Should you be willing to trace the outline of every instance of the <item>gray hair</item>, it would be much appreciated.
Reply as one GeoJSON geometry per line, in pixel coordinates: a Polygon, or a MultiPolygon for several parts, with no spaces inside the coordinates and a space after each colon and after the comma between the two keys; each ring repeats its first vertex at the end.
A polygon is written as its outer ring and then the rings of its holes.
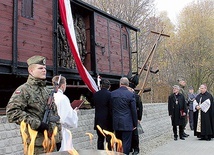
{"type": "Polygon", "coordinates": [[[173,88],[180,90],[180,86],[176,85],[174,85],[173,88]]]}
{"type": "Polygon", "coordinates": [[[130,86],[129,85],[129,81],[127,77],[122,77],[120,80],[120,85],[130,86]]]}

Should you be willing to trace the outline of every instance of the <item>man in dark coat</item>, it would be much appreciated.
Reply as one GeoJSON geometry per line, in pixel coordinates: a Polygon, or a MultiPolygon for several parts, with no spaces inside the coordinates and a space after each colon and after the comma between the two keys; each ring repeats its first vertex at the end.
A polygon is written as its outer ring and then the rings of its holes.
{"type": "MultiPolygon", "coordinates": [[[[132,137],[132,143],[131,147],[134,151],[132,154],[134,155],[139,154],[140,151],[139,146],[139,136],[138,129],[134,129],[136,130],[133,130],[132,137]]],[[[140,123],[142,119],[143,106],[142,103],[140,95],[137,94],[137,92],[133,92],[135,93],[136,104],[137,112],[138,123],[140,123]]]]}
{"type": "Polygon", "coordinates": [[[184,128],[183,129],[185,122],[185,117],[187,113],[187,109],[184,96],[180,93],[179,94],[180,87],[178,85],[174,85],[173,88],[173,93],[169,96],[168,101],[168,109],[169,115],[171,118],[173,129],[174,136],[174,140],[177,140],[178,137],[177,132],[177,126],[179,126],[179,136],[181,140],[185,140],[183,136],[184,128]]]}
{"type": "Polygon", "coordinates": [[[126,153],[124,154],[128,155],[131,147],[132,132],[137,126],[137,119],[136,102],[134,93],[130,92],[127,87],[129,86],[129,81],[126,77],[122,77],[120,80],[120,87],[112,92],[111,95],[112,110],[113,120],[113,128],[115,131],[116,137],[122,141],[123,147],[123,153],[126,153]]]}
{"type": "Polygon", "coordinates": [[[209,93],[207,91],[207,86],[204,84],[203,83],[200,87],[200,94],[198,95],[197,96],[193,103],[194,119],[194,135],[201,139],[202,140],[206,140],[210,141],[214,136],[214,105],[213,96],[209,93]]]}
{"type": "MultiPolygon", "coordinates": [[[[102,150],[104,150],[104,142],[105,138],[98,129],[97,126],[98,125],[103,129],[111,132],[113,131],[112,124],[112,110],[110,102],[111,96],[111,92],[109,91],[110,87],[110,83],[108,80],[105,80],[101,81],[101,90],[100,90],[93,95],[93,100],[95,108],[95,116],[94,129],[97,130],[98,139],[97,142],[97,149],[102,150]]],[[[110,140],[110,136],[107,135],[106,138],[106,142],[108,142],[108,147],[109,151],[111,149],[110,140]]]]}
{"type": "MultiPolygon", "coordinates": [[[[131,84],[130,82],[129,87],[131,87],[131,89],[128,89],[135,94],[135,98],[136,102],[137,113],[138,123],[140,123],[142,118],[143,108],[142,101],[140,95],[138,95],[139,90],[135,89],[136,87],[132,82],[131,84]]],[[[134,131],[133,129],[132,135],[132,139],[131,148],[130,152],[134,152],[131,154],[133,155],[139,154],[140,151],[139,146],[139,135],[137,127],[134,131]]]]}

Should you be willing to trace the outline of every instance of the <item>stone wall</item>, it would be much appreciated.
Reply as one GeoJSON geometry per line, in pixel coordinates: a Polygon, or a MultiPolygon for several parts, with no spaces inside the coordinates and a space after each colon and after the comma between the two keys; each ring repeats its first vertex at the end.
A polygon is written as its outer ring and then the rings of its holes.
{"type": "Polygon", "coordinates": [[[151,151],[155,148],[164,144],[172,137],[172,131],[171,120],[168,114],[168,104],[164,103],[158,103],[154,104],[144,104],[143,108],[144,108],[142,121],[141,122],[142,126],[144,130],[144,134],[140,135],[140,145],[141,153],[144,155],[151,151]]]}
{"type": "MultiPolygon", "coordinates": [[[[170,118],[169,118],[167,110],[167,103],[157,103],[155,104],[143,104],[144,111],[143,112],[143,118],[141,123],[144,130],[144,134],[140,135],[140,146],[141,152],[145,154],[150,151],[154,148],[166,142],[168,138],[172,135],[170,118]]],[[[96,133],[93,128],[94,120],[94,109],[89,110],[80,110],[78,115],[79,117],[79,124],[77,129],[71,129],[72,133],[74,146],[76,150],[83,149],[96,149],[96,144],[97,138],[96,133]],[[85,133],[91,133],[94,135],[92,141],[90,141],[89,136],[85,133]]],[[[20,135],[20,130],[19,126],[13,123],[8,123],[6,116],[0,116],[0,155],[23,155],[23,151],[22,142],[20,135]]]]}

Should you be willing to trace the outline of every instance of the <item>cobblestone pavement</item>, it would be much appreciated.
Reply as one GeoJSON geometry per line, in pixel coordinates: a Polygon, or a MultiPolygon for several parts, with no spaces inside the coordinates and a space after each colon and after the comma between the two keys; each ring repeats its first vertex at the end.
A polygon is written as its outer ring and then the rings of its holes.
{"type": "MultiPolygon", "coordinates": [[[[214,155],[214,139],[210,140],[212,141],[199,140],[197,137],[193,136],[193,131],[189,130],[190,129],[184,131],[191,136],[187,137],[189,138],[185,138],[185,140],[180,140],[179,138],[176,142],[175,140],[174,142],[173,135],[171,137],[166,143],[159,147],[155,148],[149,152],[147,152],[146,155],[214,155]]],[[[143,155],[144,155],[146,154],[141,153],[143,155]]]]}

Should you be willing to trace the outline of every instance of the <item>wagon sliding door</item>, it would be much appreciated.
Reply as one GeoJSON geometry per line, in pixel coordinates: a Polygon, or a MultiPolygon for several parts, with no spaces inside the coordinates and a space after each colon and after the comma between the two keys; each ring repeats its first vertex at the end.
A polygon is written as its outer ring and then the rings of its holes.
{"type": "Polygon", "coordinates": [[[127,28],[116,22],[110,19],[98,14],[95,14],[94,19],[95,31],[94,29],[95,37],[95,50],[96,60],[95,58],[96,69],[97,73],[104,74],[119,75],[117,76],[127,75],[130,70],[130,57],[129,38],[129,34],[127,28]]]}

